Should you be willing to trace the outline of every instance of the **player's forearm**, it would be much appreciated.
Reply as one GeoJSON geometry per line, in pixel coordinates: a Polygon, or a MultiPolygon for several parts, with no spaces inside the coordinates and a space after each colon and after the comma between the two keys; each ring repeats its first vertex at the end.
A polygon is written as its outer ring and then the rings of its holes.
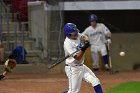
{"type": "Polygon", "coordinates": [[[84,52],[80,50],[74,57],[76,60],[80,61],[84,54],[84,52]]]}
{"type": "Polygon", "coordinates": [[[111,32],[107,32],[109,33],[106,33],[106,37],[109,38],[111,38],[111,32]]]}

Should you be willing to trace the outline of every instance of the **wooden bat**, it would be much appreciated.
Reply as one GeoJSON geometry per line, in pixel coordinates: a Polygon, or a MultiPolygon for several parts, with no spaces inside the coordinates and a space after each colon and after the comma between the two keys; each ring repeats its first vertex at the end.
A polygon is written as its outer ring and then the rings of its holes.
{"type": "Polygon", "coordinates": [[[109,65],[110,69],[109,70],[110,74],[113,74],[112,63],[111,55],[110,54],[110,45],[111,44],[107,43],[108,53],[109,61],[109,65]]]}
{"type": "Polygon", "coordinates": [[[107,44],[108,51],[109,61],[109,65],[110,69],[109,70],[110,74],[118,73],[120,71],[113,71],[112,65],[112,61],[110,53],[110,44],[107,44]]]}
{"type": "Polygon", "coordinates": [[[48,69],[50,69],[56,66],[64,61],[68,58],[72,56],[74,54],[80,50],[78,50],[76,51],[71,54],[67,56],[62,58],[53,64],[49,66],[48,65],[48,69]]]}
{"type": "Polygon", "coordinates": [[[107,44],[108,51],[109,61],[109,65],[112,70],[112,62],[110,52],[110,44],[107,44]]]}

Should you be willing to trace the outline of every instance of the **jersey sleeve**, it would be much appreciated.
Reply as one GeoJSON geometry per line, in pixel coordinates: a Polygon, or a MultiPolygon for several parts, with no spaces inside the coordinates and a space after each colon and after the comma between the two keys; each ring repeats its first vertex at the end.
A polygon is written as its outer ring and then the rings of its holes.
{"type": "Polygon", "coordinates": [[[82,33],[82,35],[88,35],[88,32],[86,28],[82,33]]]}
{"type": "MultiPolygon", "coordinates": [[[[77,50],[73,50],[75,49],[69,44],[68,43],[64,43],[64,46],[65,56],[67,56],[71,54],[77,50]]],[[[66,59],[67,62],[70,63],[74,62],[75,61],[75,57],[74,59],[75,54],[72,54],[74,55],[66,59]]]]}
{"type": "Polygon", "coordinates": [[[71,54],[76,51],[72,46],[73,45],[69,45],[71,44],[65,42],[64,44],[64,48],[66,56],[71,54]]]}
{"type": "Polygon", "coordinates": [[[103,33],[104,33],[106,37],[111,37],[111,33],[109,29],[103,24],[102,23],[103,27],[103,33]]]}

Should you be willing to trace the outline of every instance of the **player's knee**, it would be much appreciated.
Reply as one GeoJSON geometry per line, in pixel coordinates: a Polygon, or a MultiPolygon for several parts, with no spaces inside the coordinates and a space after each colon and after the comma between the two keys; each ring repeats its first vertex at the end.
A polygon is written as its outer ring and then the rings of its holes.
{"type": "Polygon", "coordinates": [[[103,56],[107,55],[107,51],[108,50],[104,49],[102,50],[101,51],[101,55],[103,56]]]}
{"type": "Polygon", "coordinates": [[[93,87],[99,84],[100,84],[100,82],[98,78],[95,78],[91,83],[93,87]]]}
{"type": "Polygon", "coordinates": [[[108,55],[107,54],[107,52],[102,52],[102,56],[108,55]]]}
{"type": "Polygon", "coordinates": [[[99,84],[100,84],[100,82],[98,78],[96,77],[95,77],[90,76],[85,79],[88,83],[91,83],[93,87],[99,84]]]}

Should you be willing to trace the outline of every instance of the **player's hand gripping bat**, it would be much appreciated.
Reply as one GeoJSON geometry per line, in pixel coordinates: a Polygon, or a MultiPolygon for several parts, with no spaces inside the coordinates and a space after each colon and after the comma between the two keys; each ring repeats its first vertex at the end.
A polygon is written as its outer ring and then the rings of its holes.
{"type": "Polygon", "coordinates": [[[80,48],[76,51],[69,55],[63,58],[62,58],[53,64],[49,66],[48,65],[48,69],[50,69],[61,63],[67,59],[68,58],[72,56],[77,52],[81,50],[83,51],[87,49],[85,48],[88,48],[90,45],[88,41],[88,37],[86,36],[82,36],[82,41],[84,42],[84,46],[80,48]]]}

